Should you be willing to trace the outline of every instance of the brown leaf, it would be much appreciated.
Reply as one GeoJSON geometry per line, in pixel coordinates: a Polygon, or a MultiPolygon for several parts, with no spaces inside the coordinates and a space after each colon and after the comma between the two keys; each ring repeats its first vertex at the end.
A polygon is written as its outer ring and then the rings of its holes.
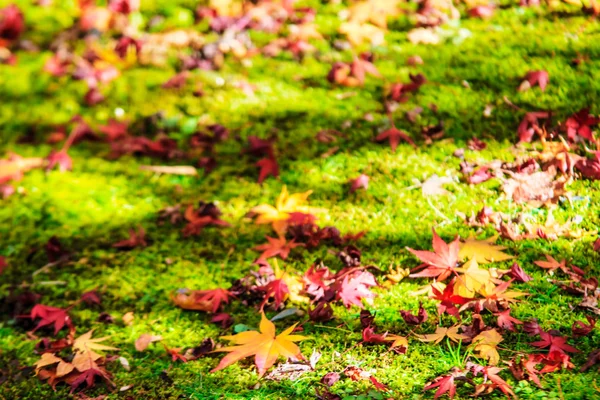
{"type": "Polygon", "coordinates": [[[137,351],[141,352],[145,350],[149,345],[151,343],[155,342],[162,341],[163,337],[159,335],[143,334],[135,341],[135,347],[137,351]]]}

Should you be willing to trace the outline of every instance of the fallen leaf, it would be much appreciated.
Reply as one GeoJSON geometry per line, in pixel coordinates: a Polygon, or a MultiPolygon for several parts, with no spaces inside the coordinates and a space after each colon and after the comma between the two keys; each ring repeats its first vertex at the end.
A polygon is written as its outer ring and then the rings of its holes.
{"type": "Polygon", "coordinates": [[[236,335],[221,337],[224,339],[233,342],[236,346],[225,347],[215,350],[218,352],[229,352],[211,372],[221,370],[243,358],[255,355],[255,362],[260,378],[274,364],[278,357],[282,356],[286,358],[301,359],[303,358],[299,348],[294,342],[305,340],[304,336],[291,334],[296,326],[295,324],[276,336],[275,325],[265,317],[264,313],[261,313],[261,319],[259,331],[250,331],[242,332],[236,335]]]}
{"type": "Polygon", "coordinates": [[[162,336],[159,335],[143,334],[135,341],[135,347],[137,351],[141,352],[145,350],[149,345],[151,343],[161,341],[163,340],[162,336]]]}
{"type": "Polygon", "coordinates": [[[473,350],[479,352],[479,356],[487,360],[490,365],[495,365],[499,362],[500,358],[499,354],[496,348],[499,343],[503,341],[503,337],[494,329],[492,329],[483,332],[476,336],[472,341],[473,350]]]}
{"type": "Polygon", "coordinates": [[[505,247],[493,244],[497,240],[497,235],[490,238],[482,240],[478,240],[473,237],[471,237],[460,243],[459,259],[463,260],[468,259],[474,259],[479,263],[499,262],[515,258],[501,251],[507,248],[505,247]]]}

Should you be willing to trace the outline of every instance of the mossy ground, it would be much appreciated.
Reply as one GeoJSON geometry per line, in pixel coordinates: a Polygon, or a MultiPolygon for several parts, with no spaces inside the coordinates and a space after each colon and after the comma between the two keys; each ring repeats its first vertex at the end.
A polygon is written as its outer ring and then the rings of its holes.
{"type": "MultiPolygon", "coordinates": [[[[312,398],[322,375],[354,364],[371,371],[390,388],[392,398],[423,398],[423,384],[463,362],[466,352],[450,342],[433,345],[411,341],[407,355],[398,355],[381,346],[356,346],[361,339],[357,308],[337,307],[335,322],[303,325],[311,340],[300,343],[305,355],[314,350],[324,353],[316,371],[294,381],[259,380],[249,360],[211,374],[219,357],[208,357],[185,364],[171,362],[161,346],[152,346],[144,353],[135,352],[134,341],[144,332],[162,335],[169,347],[186,347],[224,334],[205,314],[180,310],[169,301],[169,294],[180,288],[203,289],[223,287],[252,270],[256,252],[252,250],[270,232],[243,217],[252,206],[273,201],[285,183],[291,193],[312,189],[311,205],[329,210],[321,225],[334,225],[343,232],[368,231],[359,244],[365,262],[386,270],[390,265],[417,266],[417,261],[404,247],[430,249],[432,226],[445,238],[474,233],[455,213],[477,211],[485,204],[512,215],[524,209],[540,222],[546,219],[547,209],[527,209],[500,198],[499,184],[492,181],[472,187],[460,182],[447,186],[453,194],[427,200],[413,184],[434,174],[457,176],[459,160],[451,154],[474,135],[489,143],[485,152],[466,151],[467,160],[513,159],[512,145],[522,113],[506,105],[504,95],[525,111],[552,109],[558,120],[588,105],[597,115],[600,84],[600,25],[580,14],[557,14],[534,9],[510,8],[498,11],[490,21],[466,19],[444,27],[450,37],[439,46],[414,45],[407,41],[402,21],[387,36],[387,45],[373,49],[385,82],[407,81],[409,73],[421,72],[430,80],[401,110],[424,106],[420,125],[445,122],[446,138],[417,150],[402,144],[394,154],[387,145],[374,143],[372,137],[388,123],[381,106],[382,80],[368,78],[364,88],[335,88],[324,79],[333,61],[350,59],[350,54],[335,52],[325,43],[317,44],[320,54],[298,62],[283,55],[273,59],[254,57],[247,66],[231,60],[218,72],[194,72],[194,78],[204,83],[205,96],[198,100],[189,90],[167,91],[159,88],[175,70],[144,68],[129,69],[105,90],[106,101],[92,108],[82,105],[84,83],[52,78],[39,72],[50,53],[19,54],[18,66],[0,66],[0,149],[28,156],[46,156],[51,146],[18,144],[15,139],[29,131],[44,132],[77,114],[101,124],[122,107],[131,121],[163,111],[171,136],[184,142],[198,121],[224,124],[242,139],[218,145],[219,167],[206,177],[157,176],[138,170],[139,165],[160,163],[150,159],[127,157],[116,161],[107,159],[108,147],[97,143],[79,143],[70,152],[75,165],[70,173],[32,171],[18,185],[23,191],[0,203],[0,252],[11,265],[0,278],[0,294],[19,284],[43,295],[42,303],[63,308],[96,287],[102,295],[102,307],[77,306],[70,312],[80,334],[94,328],[99,336],[107,336],[131,365],[130,372],[112,363],[116,386],[134,385],[128,392],[110,394],[109,398],[272,399],[312,398]],[[183,238],[178,227],[156,224],[157,211],[167,206],[200,200],[217,202],[231,228],[205,230],[199,237],[183,238]],[[281,176],[258,185],[252,161],[238,155],[248,135],[266,137],[275,134],[281,176]],[[32,273],[48,262],[40,249],[54,235],[74,254],[73,261],[32,277],[32,273]],[[149,246],[127,252],[115,251],[110,244],[126,237],[128,228],[142,226],[148,232],[149,246]],[[527,70],[546,69],[552,78],[547,90],[515,91],[527,70]],[[313,140],[320,129],[343,130],[337,153],[325,158],[320,156],[332,146],[313,140]],[[372,177],[368,190],[349,195],[346,182],[364,172],[372,177]],[[232,84],[243,79],[257,86],[255,97],[248,97],[232,84]],[[117,323],[106,325],[95,322],[102,310],[114,316],[117,323]],[[408,56],[420,55],[425,64],[416,68],[405,66],[408,56]],[[119,318],[130,311],[136,315],[132,325],[126,327],[119,318]],[[582,54],[588,60],[575,68],[570,61],[582,54]],[[495,106],[490,117],[482,115],[487,104],[495,106]],[[436,104],[437,116],[427,107],[436,104]]],[[[516,287],[532,294],[513,308],[516,319],[538,318],[543,328],[569,332],[572,321],[585,319],[583,311],[570,307],[579,301],[558,290],[532,262],[548,254],[573,260],[574,264],[597,276],[600,256],[592,250],[593,233],[576,240],[502,242],[534,280],[516,287]]],[[[31,374],[18,374],[18,368],[35,363],[34,344],[14,319],[0,322],[0,368],[14,375],[0,387],[0,397],[8,399],[64,399],[68,390],[60,386],[57,392],[31,374]]],[[[600,398],[595,370],[587,373],[572,371],[545,375],[542,388],[507,378],[520,398],[600,398]]],[[[436,315],[434,302],[410,294],[426,282],[408,279],[381,291],[371,309],[383,331],[407,333],[398,309],[416,309],[422,300],[432,316],[436,315]]],[[[599,222],[600,183],[577,181],[570,187],[580,200],[561,203],[553,213],[559,221],[581,215],[581,227],[594,233],[599,222]]],[[[72,5],[65,2],[44,10],[21,1],[30,29],[27,35],[39,43],[73,23],[72,5]]],[[[336,270],[341,263],[323,247],[315,251],[293,251],[285,270],[304,272],[317,257],[336,270]]],[[[317,22],[322,32],[336,34],[338,5],[318,6],[317,22]]],[[[334,393],[378,398],[367,384],[344,381],[331,388],[334,393]]],[[[510,351],[533,350],[524,334],[506,334],[501,355],[510,357],[510,351]]],[[[187,25],[185,1],[179,11],[158,1],[148,5],[147,14],[169,9],[173,25],[187,25]]],[[[257,311],[233,304],[230,311],[236,322],[256,327],[260,317],[257,311]]],[[[600,335],[597,331],[575,343],[582,352],[572,358],[580,366],[588,352],[600,346],[600,335]]],[[[398,118],[398,126],[418,137],[418,128],[398,118]]],[[[479,237],[490,237],[495,231],[487,229],[479,237]]],[[[257,33],[255,43],[269,40],[257,33]]],[[[89,395],[107,392],[102,386],[89,395]]],[[[436,318],[426,325],[433,329],[436,318]]]]}

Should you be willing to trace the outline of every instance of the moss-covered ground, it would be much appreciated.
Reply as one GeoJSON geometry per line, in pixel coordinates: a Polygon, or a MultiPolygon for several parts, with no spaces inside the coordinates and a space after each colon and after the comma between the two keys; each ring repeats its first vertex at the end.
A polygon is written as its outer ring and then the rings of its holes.
{"type": "MultiPolygon", "coordinates": [[[[86,84],[40,73],[49,52],[18,52],[18,65],[0,65],[0,150],[31,157],[47,155],[52,147],[40,139],[34,144],[18,142],[28,132],[39,138],[78,113],[93,124],[105,123],[121,107],[130,121],[138,121],[160,112],[162,127],[183,144],[198,124],[223,123],[237,137],[216,146],[219,164],[208,176],[184,177],[139,171],[139,166],[164,162],[142,157],[108,158],[108,145],[86,141],[72,147],[73,171],[64,173],[33,170],[17,183],[18,193],[0,202],[0,253],[10,264],[0,277],[1,295],[27,290],[42,294],[41,303],[64,308],[95,287],[102,296],[102,306],[76,305],[70,312],[79,334],[95,328],[96,336],[108,336],[132,368],[128,372],[116,362],[110,365],[117,388],[132,384],[131,390],[109,394],[108,398],[165,399],[312,399],[323,374],[355,365],[370,371],[391,389],[388,398],[432,398],[432,393],[422,393],[425,383],[463,363],[467,349],[448,342],[433,345],[412,340],[405,356],[391,352],[384,346],[360,346],[359,309],[336,306],[333,322],[302,325],[311,339],[299,344],[305,355],[317,350],[324,355],[315,370],[294,381],[259,380],[250,359],[211,374],[221,355],[184,363],[172,362],[160,345],[136,353],[133,342],[143,333],[161,334],[169,347],[189,347],[231,332],[211,323],[209,314],[178,309],[169,298],[179,288],[202,289],[225,287],[255,268],[256,247],[271,230],[244,217],[253,206],[273,202],[285,184],[291,192],[313,190],[311,205],[329,210],[318,223],[337,227],[342,233],[368,231],[358,243],[364,262],[386,270],[392,266],[415,267],[420,262],[404,248],[430,249],[432,226],[447,240],[457,235],[491,237],[495,230],[470,228],[456,212],[475,213],[484,205],[512,215],[522,211],[543,223],[549,210],[534,209],[504,200],[497,180],[474,186],[459,182],[447,185],[450,195],[426,198],[414,184],[435,174],[458,177],[459,160],[451,154],[475,135],[489,145],[483,152],[466,150],[466,160],[514,160],[517,127],[525,111],[552,110],[558,120],[589,105],[597,115],[600,90],[600,25],[580,12],[554,13],[545,9],[509,7],[497,10],[492,20],[464,19],[442,26],[447,38],[441,45],[414,45],[405,38],[409,26],[401,20],[391,24],[386,44],[372,49],[383,79],[368,78],[363,88],[334,87],[325,79],[333,61],[351,61],[351,53],[334,50],[327,41],[317,42],[318,53],[299,62],[283,54],[274,58],[257,56],[244,63],[229,59],[221,70],[193,72],[193,79],[203,83],[204,97],[193,97],[192,87],[168,91],[159,87],[177,71],[171,68],[135,67],[102,89],[107,100],[90,108],[82,102],[86,84]],[[380,103],[385,82],[405,82],[412,73],[422,72],[429,80],[397,113],[422,106],[421,126],[445,122],[445,138],[425,145],[416,126],[397,117],[397,125],[414,136],[419,149],[401,143],[394,154],[386,143],[374,143],[374,135],[389,123],[380,103]],[[170,205],[195,203],[201,200],[217,203],[231,227],[206,229],[200,236],[183,238],[179,226],[157,224],[158,211],[170,205]],[[275,137],[281,175],[258,185],[253,160],[239,154],[248,136],[275,137]],[[31,276],[48,262],[42,247],[55,235],[72,254],[69,262],[31,276]],[[527,70],[547,69],[551,78],[546,91],[516,91],[527,70]],[[144,227],[149,246],[123,252],[110,247],[114,242],[126,238],[129,227],[144,227]],[[333,145],[314,141],[315,134],[324,128],[342,131],[338,152],[322,157],[333,145]],[[349,194],[347,181],[365,172],[371,179],[368,190],[349,194]],[[256,87],[254,96],[247,96],[234,85],[243,79],[256,87]],[[97,322],[100,312],[111,314],[116,322],[110,325],[97,322]],[[418,54],[425,63],[416,67],[407,66],[407,58],[418,54]],[[134,321],[126,326],[120,317],[133,311],[134,321]],[[483,116],[487,105],[494,106],[490,116],[483,116]],[[576,57],[585,57],[585,62],[574,66],[576,57]],[[508,106],[505,97],[524,111],[508,106]]],[[[574,320],[585,320],[586,312],[571,306],[579,302],[548,281],[547,274],[532,263],[548,254],[567,259],[597,277],[600,257],[592,248],[600,212],[600,183],[577,180],[569,187],[576,199],[559,203],[553,212],[558,222],[580,216],[580,227],[591,233],[576,239],[500,241],[534,280],[514,287],[531,295],[513,307],[513,316],[522,320],[537,318],[544,329],[557,329],[567,334],[574,320]]],[[[0,386],[1,399],[65,399],[69,389],[60,385],[55,392],[28,369],[39,358],[23,324],[5,309],[0,324],[0,367],[9,378],[0,386]]],[[[437,319],[435,302],[411,293],[427,281],[406,279],[388,288],[375,289],[379,296],[369,308],[383,331],[406,334],[409,330],[397,310],[417,308],[422,301],[432,317],[424,329],[432,331],[437,319]]],[[[504,375],[521,399],[600,399],[595,368],[584,374],[576,369],[544,375],[542,387],[504,375]]],[[[29,1],[18,1],[29,27],[24,36],[41,45],[74,22],[73,1],[60,1],[48,8],[33,7],[29,1]]],[[[164,24],[185,27],[193,23],[188,1],[149,1],[141,16],[170,12],[164,24]]],[[[286,270],[304,272],[317,258],[336,270],[342,263],[323,245],[315,250],[295,249],[284,265],[286,270]]],[[[316,21],[323,35],[336,35],[340,5],[308,3],[318,9],[316,21]]],[[[345,398],[382,398],[369,383],[344,380],[330,389],[345,398]]],[[[531,351],[531,339],[521,333],[507,333],[499,354],[509,358],[512,351],[531,351]]],[[[237,323],[256,328],[261,314],[234,301],[227,309],[237,323]]],[[[590,351],[600,347],[598,329],[574,343],[580,351],[572,360],[579,367],[590,351]]],[[[256,44],[268,42],[267,34],[251,33],[256,44]]],[[[293,317],[276,324],[280,329],[301,318],[293,317]]],[[[109,392],[101,385],[87,394],[91,396],[109,392]]]]}

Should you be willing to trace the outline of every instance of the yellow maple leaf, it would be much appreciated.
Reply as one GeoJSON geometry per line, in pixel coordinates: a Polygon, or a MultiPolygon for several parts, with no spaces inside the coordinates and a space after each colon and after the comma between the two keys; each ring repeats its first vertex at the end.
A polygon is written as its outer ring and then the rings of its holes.
{"type": "Polygon", "coordinates": [[[251,211],[259,215],[255,222],[258,224],[271,224],[276,232],[281,235],[285,230],[291,213],[298,212],[308,214],[312,214],[323,210],[303,205],[307,202],[312,190],[301,193],[289,194],[286,186],[283,186],[282,190],[276,201],[275,206],[264,204],[254,207],[251,211]]]}
{"type": "Polygon", "coordinates": [[[305,336],[291,334],[297,324],[291,326],[278,335],[276,335],[275,325],[261,313],[261,319],[259,331],[249,331],[243,332],[230,336],[221,337],[236,344],[236,346],[231,346],[225,347],[215,350],[217,352],[229,352],[211,372],[217,371],[225,368],[241,359],[254,355],[255,357],[255,362],[260,378],[274,364],[278,357],[282,356],[286,358],[303,358],[299,348],[294,342],[301,341],[307,339],[305,336]]]}
{"type": "Polygon", "coordinates": [[[474,350],[479,352],[479,357],[487,359],[490,365],[497,365],[500,359],[499,354],[497,350],[497,345],[503,341],[503,337],[494,329],[493,329],[482,332],[473,339],[474,350]]]}
{"type": "Polygon", "coordinates": [[[306,303],[310,301],[308,297],[300,294],[304,288],[304,283],[300,277],[296,276],[292,276],[286,272],[279,268],[277,260],[274,260],[275,267],[274,270],[274,274],[276,279],[282,279],[285,283],[288,288],[290,300],[297,303],[306,303]]]}
{"type": "Polygon", "coordinates": [[[73,371],[74,365],[65,361],[62,359],[51,353],[44,353],[41,357],[35,364],[35,371],[37,375],[41,368],[48,366],[53,365],[58,363],[56,371],[56,377],[61,377],[66,375],[73,371]]]}
{"type": "Polygon", "coordinates": [[[101,357],[100,355],[96,354],[93,350],[103,351],[106,350],[117,350],[119,349],[114,347],[106,345],[99,343],[109,338],[105,337],[92,339],[93,330],[91,330],[84,334],[83,334],[74,340],[73,347],[75,351],[80,353],[89,352],[93,359],[95,360],[101,357]]]}
{"type": "Polygon", "coordinates": [[[433,342],[436,344],[440,343],[446,336],[456,343],[462,340],[468,339],[469,338],[465,335],[458,333],[459,325],[448,328],[438,326],[433,334],[415,335],[420,341],[425,342],[433,342]]]}
{"type": "Polygon", "coordinates": [[[460,243],[459,257],[461,260],[470,259],[475,259],[479,263],[498,262],[515,258],[503,252],[506,247],[493,244],[497,240],[497,236],[482,240],[478,240],[471,236],[463,242],[460,243]]]}
{"type": "Polygon", "coordinates": [[[474,297],[475,293],[488,293],[494,290],[495,286],[492,280],[493,278],[489,270],[484,269],[480,269],[476,257],[467,261],[462,267],[454,269],[461,274],[457,279],[454,288],[454,294],[467,298],[474,297]]]}

